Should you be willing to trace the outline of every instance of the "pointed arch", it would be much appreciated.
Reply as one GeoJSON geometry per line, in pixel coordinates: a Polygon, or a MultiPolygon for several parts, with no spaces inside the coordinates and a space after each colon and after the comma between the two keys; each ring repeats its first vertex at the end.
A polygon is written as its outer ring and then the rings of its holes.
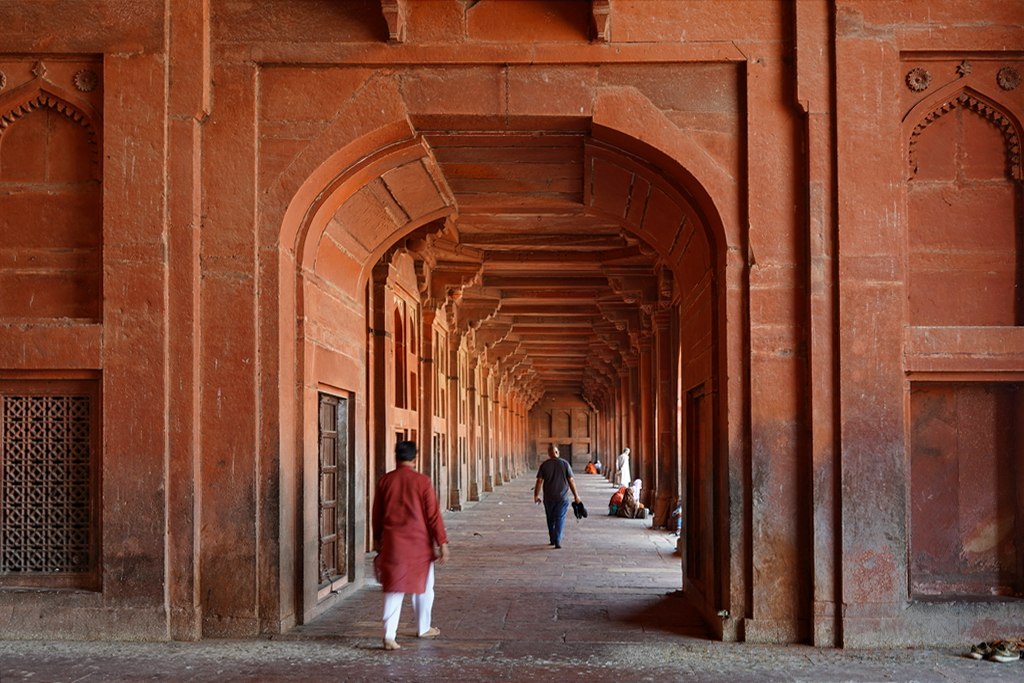
{"type": "Polygon", "coordinates": [[[89,146],[92,151],[93,177],[98,180],[101,176],[100,131],[101,127],[98,115],[89,104],[74,97],[62,89],[54,86],[41,86],[31,82],[13,90],[4,97],[0,97],[0,143],[6,132],[15,122],[34,111],[45,109],[50,109],[82,127],[86,133],[89,146]]]}
{"type": "MultiPolygon", "coordinates": [[[[282,430],[281,441],[296,452],[291,480],[281,486],[302,502],[302,479],[314,456],[304,432],[305,415],[313,415],[314,387],[321,382],[353,391],[356,450],[367,454],[364,471],[370,480],[388,465],[386,443],[395,436],[393,426],[381,408],[395,400],[386,394],[398,368],[386,366],[399,324],[380,303],[387,300],[387,290],[367,281],[382,253],[417,228],[457,212],[456,200],[426,138],[409,125],[409,119],[390,119],[399,108],[381,92],[380,116],[373,128],[331,131],[301,152],[264,197],[269,206],[278,198],[285,208],[277,232],[263,237],[279,251],[279,296],[276,300],[280,334],[281,409],[291,430],[282,430]],[[332,327],[331,320],[347,320],[345,328],[332,327]]],[[[704,432],[716,435],[709,465],[725,480],[736,480],[743,454],[729,450],[727,439],[731,403],[744,400],[743,369],[729,366],[743,361],[728,352],[729,321],[727,299],[742,309],[743,288],[742,265],[726,256],[744,241],[739,211],[731,200],[736,178],[635,92],[603,92],[591,122],[583,163],[594,165],[583,184],[608,182],[616,186],[616,199],[585,190],[585,211],[620,216],[622,229],[645,257],[658,256],[676,284],[678,303],[700,326],[675,330],[685,359],[676,380],[714,396],[701,416],[704,432]],[[633,190],[617,181],[624,173],[635,179],[633,190]]],[[[511,373],[520,356],[510,353],[500,371],[482,368],[472,382],[480,400],[478,422],[484,426],[475,440],[497,444],[481,461],[484,491],[511,471],[505,459],[513,436],[508,418],[511,373]]],[[[301,557],[294,570],[301,576],[300,612],[306,619],[327,606],[313,591],[315,577],[301,557]]],[[[731,572],[720,588],[709,588],[704,600],[709,611],[720,594],[742,595],[745,577],[731,572]]],[[[730,520],[742,513],[742,502],[721,497],[705,502],[730,520]]],[[[708,527],[706,535],[741,557],[740,542],[708,527]]],[[[630,375],[620,366],[608,365],[617,382],[630,375]]],[[[403,341],[422,347],[426,338],[415,339],[414,325],[403,341]]],[[[302,528],[300,544],[312,546],[312,529],[302,528]]],[[[662,397],[665,406],[678,404],[674,388],[662,397]]],[[[628,419],[630,434],[638,432],[636,417],[628,419]]],[[[681,418],[674,412],[670,421],[680,427],[681,418]]],[[[628,335],[618,334],[616,340],[628,345],[628,335]]],[[[604,438],[613,439],[610,421],[604,438]]],[[[626,397],[620,392],[612,401],[617,404],[626,397]]],[[[373,92],[360,95],[375,102],[373,92]]]]}
{"type": "Polygon", "coordinates": [[[0,317],[37,320],[59,318],[100,321],[103,313],[103,220],[98,117],[89,105],[39,78],[0,96],[0,213],[10,218],[0,238],[0,256],[31,250],[33,259],[1,258],[0,277],[12,292],[0,300],[0,317]],[[18,205],[32,196],[32,211],[21,211],[18,205]],[[30,195],[26,187],[38,188],[30,195]]]}
{"type": "Polygon", "coordinates": [[[920,137],[929,126],[947,114],[959,108],[963,108],[972,111],[986,119],[1000,130],[1005,140],[1007,157],[1007,170],[1011,177],[1018,181],[1024,180],[1024,166],[1022,162],[1021,149],[1022,127],[1020,121],[1005,107],[993,99],[969,87],[958,87],[954,89],[944,89],[931,98],[925,99],[909,111],[904,118],[904,124],[907,129],[909,181],[916,176],[918,169],[918,162],[916,157],[917,147],[920,137]]]}

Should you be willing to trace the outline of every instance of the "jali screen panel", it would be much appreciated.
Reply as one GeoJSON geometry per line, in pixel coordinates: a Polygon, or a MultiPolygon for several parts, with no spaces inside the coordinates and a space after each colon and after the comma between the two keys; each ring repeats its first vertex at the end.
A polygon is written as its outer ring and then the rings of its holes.
{"type": "Polygon", "coordinates": [[[39,382],[0,382],[0,581],[4,585],[20,585],[93,588],[98,580],[97,523],[97,467],[96,428],[97,394],[94,382],[39,382]]]}

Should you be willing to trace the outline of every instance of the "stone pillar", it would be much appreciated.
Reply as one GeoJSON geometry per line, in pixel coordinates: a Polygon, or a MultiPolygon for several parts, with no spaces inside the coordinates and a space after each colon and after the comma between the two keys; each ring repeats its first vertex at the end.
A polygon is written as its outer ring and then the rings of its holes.
{"type": "Polygon", "coordinates": [[[617,410],[616,417],[616,429],[618,442],[613,450],[616,456],[625,447],[631,447],[631,451],[636,449],[636,444],[632,442],[632,435],[630,429],[630,421],[629,417],[631,400],[630,385],[630,372],[625,363],[618,369],[618,379],[616,401],[617,410]]]}
{"type": "Polygon", "coordinates": [[[636,479],[636,473],[641,471],[642,462],[648,455],[642,452],[644,445],[642,441],[640,429],[640,405],[641,399],[639,385],[639,355],[632,355],[627,361],[627,370],[625,379],[623,407],[625,412],[627,446],[631,447],[631,477],[636,479]]]}
{"type": "Polygon", "coordinates": [[[463,388],[460,383],[462,370],[458,348],[453,336],[448,338],[448,346],[443,352],[448,355],[447,394],[448,401],[447,420],[447,428],[449,455],[448,465],[449,475],[449,509],[460,510],[465,497],[466,473],[464,454],[460,452],[460,439],[465,438],[465,415],[460,414],[463,388]]]}
{"type": "Polygon", "coordinates": [[[494,402],[494,407],[496,418],[495,422],[498,427],[496,437],[496,455],[497,467],[495,484],[500,485],[509,481],[507,461],[508,457],[508,431],[509,413],[506,401],[504,399],[504,391],[500,390],[494,402]]]}
{"type": "Polygon", "coordinates": [[[468,488],[468,501],[479,501],[482,490],[483,455],[482,448],[477,446],[482,443],[482,425],[478,419],[480,402],[481,402],[477,385],[478,372],[477,367],[478,358],[471,354],[469,360],[469,385],[467,389],[467,432],[468,488]]]}
{"type": "Polygon", "coordinates": [[[481,451],[479,455],[482,466],[481,470],[483,490],[485,492],[493,491],[494,476],[492,426],[492,413],[490,369],[487,365],[481,365],[481,386],[478,392],[482,424],[480,426],[481,451]]]}
{"type": "Polygon", "coordinates": [[[811,487],[813,538],[812,582],[813,600],[811,638],[816,647],[833,647],[841,644],[840,607],[836,574],[840,561],[836,536],[839,512],[836,481],[839,475],[835,372],[838,363],[835,306],[837,270],[835,247],[837,232],[833,183],[835,164],[831,148],[834,131],[831,92],[835,82],[828,76],[835,72],[829,41],[829,6],[824,2],[796,4],[797,100],[805,110],[806,183],[808,218],[806,225],[809,255],[809,288],[808,343],[810,384],[809,411],[811,450],[808,478],[811,487]]]}
{"type": "MultiPolygon", "coordinates": [[[[421,471],[433,480],[435,489],[439,489],[441,484],[440,455],[434,447],[435,419],[434,393],[436,378],[436,365],[433,359],[438,350],[434,349],[434,323],[437,311],[432,307],[422,306],[420,333],[420,349],[417,372],[419,377],[418,416],[420,463],[421,471]]],[[[439,497],[439,502],[443,503],[444,499],[439,497]]]]}
{"type": "Polygon", "coordinates": [[[636,405],[638,409],[637,427],[640,456],[632,476],[643,480],[643,489],[641,493],[641,503],[652,508],[658,484],[658,454],[655,424],[655,408],[657,397],[657,385],[655,381],[653,338],[650,333],[645,333],[641,336],[637,372],[637,398],[636,405]]]}
{"type": "Polygon", "coordinates": [[[674,351],[679,347],[673,343],[672,326],[675,310],[666,308],[657,312],[655,316],[655,362],[657,455],[658,479],[654,486],[653,523],[656,527],[667,525],[671,507],[680,498],[679,471],[679,451],[676,447],[677,441],[676,427],[678,418],[676,397],[677,355],[674,351]]]}
{"type": "Polygon", "coordinates": [[[369,411],[371,415],[373,448],[368,458],[369,499],[367,503],[367,509],[372,509],[372,498],[377,479],[387,471],[389,462],[388,447],[393,439],[390,427],[393,423],[394,387],[390,378],[395,360],[394,342],[389,302],[387,282],[390,274],[390,264],[383,260],[375,266],[372,272],[370,290],[371,307],[368,313],[371,317],[370,329],[373,361],[371,365],[373,398],[369,411]]]}
{"type": "MultiPolygon", "coordinates": [[[[254,136],[240,136],[238,131],[253,130],[258,114],[256,64],[219,64],[213,70],[217,88],[216,104],[204,129],[204,161],[215,166],[204,177],[205,196],[220,198],[206,206],[201,236],[200,318],[202,357],[199,422],[203,455],[199,466],[202,494],[199,555],[204,637],[240,637],[256,635],[260,632],[258,596],[263,588],[260,570],[262,544],[257,541],[262,472],[257,471],[260,456],[257,438],[260,414],[257,394],[260,370],[253,359],[258,358],[256,211],[257,142],[254,136]]],[[[304,410],[316,414],[314,387],[303,387],[304,410]]],[[[125,92],[141,92],[147,85],[134,73],[125,92]]],[[[303,468],[316,457],[315,447],[302,453],[303,468]]],[[[118,195],[114,205],[131,205],[132,198],[118,195]]],[[[137,351],[124,351],[123,359],[137,357],[137,351]]],[[[117,566],[112,557],[104,556],[107,566],[117,566]]],[[[107,347],[114,358],[122,352],[107,347]]],[[[133,117],[145,116],[145,112],[135,111],[133,117]]]]}
{"type": "Polygon", "coordinates": [[[167,587],[169,635],[174,640],[193,640],[201,637],[201,584],[197,559],[200,540],[197,533],[201,501],[200,482],[199,399],[199,326],[198,311],[200,230],[202,211],[202,147],[203,123],[210,112],[209,7],[207,0],[190,0],[168,6],[168,44],[171,84],[168,94],[168,156],[174,159],[168,163],[168,284],[170,376],[177,379],[170,384],[169,467],[168,472],[167,587]]]}

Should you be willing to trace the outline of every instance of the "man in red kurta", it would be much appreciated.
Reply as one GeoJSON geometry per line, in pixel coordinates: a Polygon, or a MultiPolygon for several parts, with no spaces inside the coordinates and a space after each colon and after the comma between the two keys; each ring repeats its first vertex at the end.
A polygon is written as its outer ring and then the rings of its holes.
{"type": "Polygon", "coordinates": [[[388,650],[400,649],[395,639],[405,593],[412,593],[412,604],[416,614],[419,638],[439,636],[440,630],[431,626],[431,614],[434,595],[434,561],[444,565],[449,555],[446,532],[430,478],[415,471],[413,465],[416,455],[416,445],[410,441],[400,441],[395,448],[397,467],[380,478],[377,484],[372,513],[374,546],[378,553],[374,561],[375,573],[384,590],[384,648],[388,650]]]}

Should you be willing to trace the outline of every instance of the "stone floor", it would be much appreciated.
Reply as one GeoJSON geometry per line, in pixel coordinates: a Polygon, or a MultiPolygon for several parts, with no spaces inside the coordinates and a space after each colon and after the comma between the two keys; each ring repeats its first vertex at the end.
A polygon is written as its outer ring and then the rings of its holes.
{"type": "Polygon", "coordinates": [[[438,640],[418,640],[410,634],[412,613],[407,599],[398,639],[404,649],[390,653],[381,650],[380,589],[371,585],[319,619],[276,639],[157,643],[0,641],[0,681],[64,682],[133,681],[526,681],[638,682],[643,681],[1024,681],[1024,662],[1002,664],[966,659],[960,652],[933,650],[825,650],[802,646],[761,646],[707,641],[702,624],[679,591],[680,573],[674,538],[643,521],[614,518],[602,514],[613,488],[600,476],[577,475],[577,481],[592,516],[578,523],[570,516],[562,550],[548,547],[542,507],[532,505],[531,473],[492,492],[465,511],[447,513],[453,560],[438,571],[434,624],[443,632],[438,640]]]}

